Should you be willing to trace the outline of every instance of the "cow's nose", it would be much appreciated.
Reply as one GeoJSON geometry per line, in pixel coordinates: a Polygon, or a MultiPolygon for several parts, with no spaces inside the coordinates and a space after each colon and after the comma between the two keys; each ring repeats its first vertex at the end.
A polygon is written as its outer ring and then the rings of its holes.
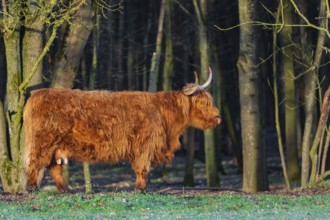
{"type": "Polygon", "coordinates": [[[221,122],[221,117],[220,116],[216,116],[215,121],[218,126],[221,122]]]}

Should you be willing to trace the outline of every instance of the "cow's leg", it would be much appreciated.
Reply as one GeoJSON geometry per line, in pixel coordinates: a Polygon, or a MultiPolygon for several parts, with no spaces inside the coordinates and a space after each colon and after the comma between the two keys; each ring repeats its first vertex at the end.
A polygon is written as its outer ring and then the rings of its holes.
{"type": "Polygon", "coordinates": [[[39,167],[34,164],[29,166],[28,174],[28,178],[26,188],[26,190],[30,192],[38,189],[37,184],[38,174],[39,172],[42,168],[39,167]]]}
{"type": "Polygon", "coordinates": [[[57,164],[51,164],[48,168],[52,177],[56,184],[57,188],[60,192],[70,192],[70,188],[69,188],[67,183],[65,181],[62,174],[62,166],[57,164]]]}
{"type": "Polygon", "coordinates": [[[44,176],[45,170],[47,168],[43,168],[39,170],[37,178],[37,186],[40,190],[41,183],[44,176]]]}
{"type": "Polygon", "coordinates": [[[134,163],[132,163],[132,167],[135,173],[136,177],[136,190],[142,192],[144,192],[147,186],[147,183],[148,175],[150,171],[150,162],[148,161],[144,161],[138,160],[140,161],[134,161],[134,163]]]}
{"type": "Polygon", "coordinates": [[[34,149],[29,156],[28,161],[25,162],[28,163],[27,167],[27,176],[28,176],[26,188],[27,191],[34,191],[40,188],[41,183],[43,178],[45,169],[49,166],[49,161],[51,161],[50,155],[49,151],[45,151],[48,153],[44,155],[39,155],[38,149],[34,149]]]}

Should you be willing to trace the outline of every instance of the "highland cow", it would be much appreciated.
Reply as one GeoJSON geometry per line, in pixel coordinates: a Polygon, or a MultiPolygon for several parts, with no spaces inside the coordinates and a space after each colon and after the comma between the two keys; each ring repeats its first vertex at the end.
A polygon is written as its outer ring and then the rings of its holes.
{"type": "Polygon", "coordinates": [[[164,162],[170,162],[174,156],[174,152],[180,148],[179,138],[186,128],[190,126],[202,129],[212,128],[220,124],[221,120],[218,109],[214,105],[212,97],[205,89],[210,83],[213,75],[210,68],[208,81],[200,87],[197,76],[195,72],[195,83],[185,85],[181,91],[165,92],[146,92],[130,91],[120,92],[98,91],[87,91],[64,89],[43,89],[34,93],[28,100],[24,111],[26,170],[28,176],[27,189],[32,190],[39,186],[38,178],[43,177],[43,171],[47,168],[55,182],[58,190],[62,192],[70,190],[62,175],[62,165],[67,163],[68,158],[89,163],[103,162],[108,163],[116,163],[122,161],[129,161],[136,176],[136,189],[144,191],[147,185],[147,177],[152,166],[164,162]]]}

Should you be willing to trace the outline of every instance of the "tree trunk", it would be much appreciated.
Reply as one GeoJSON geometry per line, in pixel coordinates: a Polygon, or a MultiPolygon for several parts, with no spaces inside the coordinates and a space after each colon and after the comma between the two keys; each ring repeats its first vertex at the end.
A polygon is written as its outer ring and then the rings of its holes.
{"type": "Polygon", "coordinates": [[[96,84],[96,77],[98,70],[99,51],[100,33],[100,24],[99,5],[96,3],[94,3],[95,16],[94,19],[93,38],[93,48],[92,63],[90,72],[90,76],[88,89],[91,90],[95,89],[96,84]]]}
{"type": "MultiPolygon", "coordinates": [[[[137,23],[136,21],[138,18],[134,12],[131,16],[127,16],[128,21],[126,22],[128,23],[127,28],[127,36],[128,40],[127,45],[128,43],[127,50],[127,56],[126,65],[127,69],[126,74],[127,72],[127,78],[128,90],[136,90],[137,85],[136,80],[135,70],[136,60],[136,51],[137,49],[135,45],[136,43],[136,29],[137,23]]],[[[135,7],[136,7],[135,2],[131,1],[127,2],[128,6],[128,11],[133,11],[135,7]]]]}
{"type": "Polygon", "coordinates": [[[114,85],[114,89],[118,91],[119,90],[123,90],[124,73],[123,68],[123,63],[124,57],[123,53],[124,45],[124,23],[125,15],[124,13],[120,13],[118,32],[117,45],[116,47],[118,56],[117,68],[117,72],[115,76],[114,85]]]}
{"type": "MultiPolygon", "coordinates": [[[[214,95],[214,100],[215,106],[217,106],[218,107],[220,111],[220,115],[222,115],[221,110],[222,96],[223,98],[222,94],[224,94],[223,77],[223,72],[221,67],[219,57],[214,43],[212,47],[213,48],[211,53],[214,54],[214,58],[216,65],[216,73],[214,79],[213,78],[214,83],[214,87],[212,88],[212,92],[214,95]]],[[[214,146],[216,154],[217,165],[217,169],[221,174],[225,174],[225,171],[223,166],[222,165],[222,145],[221,141],[222,137],[222,131],[221,126],[217,126],[214,130],[214,146]]]]}
{"type": "Polygon", "coordinates": [[[4,189],[9,189],[9,184],[8,184],[10,180],[6,176],[4,171],[6,170],[2,168],[3,166],[4,167],[7,162],[8,164],[9,160],[8,145],[6,132],[6,121],[5,117],[4,106],[2,101],[0,98],[0,143],[2,143],[0,146],[0,165],[1,169],[0,170],[0,175],[3,187],[5,192],[9,191],[4,189]]]}
{"type": "Polygon", "coordinates": [[[265,146],[263,142],[262,123],[261,119],[262,115],[260,104],[260,73],[257,67],[258,61],[258,50],[257,46],[260,39],[259,29],[250,23],[257,20],[257,1],[253,0],[239,0],[239,19],[241,24],[246,23],[240,26],[240,54],[237,62],[237,66],[239,71],[239,81],[242,134],[243,154],[243,191],[248,192],[255,192],[269,190],[266,168],[265,146]]]}
{"type": "Polygon", "coordinates": [[[0,51],[4,51],[0,53],[0,100],[3,101],[4,101],[6,86],[6,58],[5,53],[2,53],[5,51],[5,47],[4,42],[2,37],[0,40],[0,51]]]}
{"type": "MultiPolygon", "coordinates": [[[[2,133],[3,139],[1,150],[4,153],[0,159],[1,163],[1,175],[4,191],[9,192],[21,192],[25,190],[26,179],[24,165],[24,139],[22,135],[22,115],[25,97],[21,90],[26,86],[21,87],[27,80],[27,84],[31,86],[41,82],[42,66],[38,60],[42,52],[43,47],[42,42],[43,20],[33,7],[26,9],[28,13],[24,22],[25,30],[24,34],[18,25],[13,33],[5,32],[4,37],[6,50],[7,70],[7,101],[8,105],[7,116],[7,122],[2,118],[3,125],[0,132],[2,133]],[[9,140],[6,137],[8,132],[9,140]],[[8,130],[6,128],[7,124],[8,130]]],[[[4,110],[1,102],[1,111],[4,110]]],[[[3,112],[1,117],[5,115],[3,112]]]]}
{"type": "Polygon", "coordinates": [[[161,49],[163,37],[163,30],[164,16],[165,12],[166,0],[162,0],[161,5],[158,23],[157,37],[156,40],[156,48],[154,53],[153,53],[151,66],[150,70],[149,85],[148,91],[152,91],[153,92],[157,91],[158,78],[160,57],[161,55],[161,49]]]}
{"type": "Polygon", "coordinates": [[[114,74],[114,70],[113,53],[114,49],[115,33],[114,35],[115,27],[115,12],[111,10],[109,10],[107,15],[108,19],[106,21],[106,33],[108,40],[107,38],[107,43],[106,48],[107,52],[107,75],[106,73],[107,81],[107,87],[105,87],[109,90],[113,90],[114,88],[114,78],[113,80],[114,74]]]}
{"type": "Polygon", "coordinates": [[[172,33],[172,0],[167,0],[165,8],[165,38],[165,58],[163,76],[163,90],[166,91],[170,91],[172,87],[173,64],[173,54],[172,33]]]}
{"type": "MultiPolygon", "coordinates": [[[[7,133],[5,116],[4,107],[2,101],[0,101],[0,143],[2,143],[0,146],[0,175],[4,193],[5,192],[25,192],[25,187],[26,179],[23,170],[23,165],[20,158],[15,160],[11,160],[10,155],[8,151],[12,145],[9,145],[6,134],[7,133]]],[[[11,135],[15,135],[12,132],[11,135]]],[[[18,147],[20,146],[12,146],[14,147],[18,147]]]]}
{"type": "MultiPolygon", "coordinates": [[[[280,34],[282,43],[283,65],[283,78],[285,94],[285,140],[287,156],[287,171],[290,182],[297,183],[300,181],[300,170],[298,162],[297,139],[297,131],[296,127],[297,123],[297,118],[296,114],[297,108],[295,81],[294,59],[293,36],[292,27],[288,26],[284,26],[280,34]]],[[[292,21],[291,14],[293,13],[291,4],[289,0],[284,0],[283,5],[284,16],[283,20],[285,25],[291,25],[292,21]]]]}
{"type": "MultiPolygon", "coordinates": [[[[24,192],[25,190],[26,177],[25,177],[22,151],[23,147],[21,144],[21,135],[22,119],[20,113],[18,115],[20,94],[18,88],[22,81],[23,73],[22,74],[21,48],[21,31],[20,27],[14,27],[15,29],[12,33],[4,32],[4,39],[6,51],[7,71],[7,82],[6,89],[8,109],[6,113],[4,111],[1,117],[7,116],[6,121],[1,126],[1,135],[4,140],[0,146],[1,150],[0,151],[6,153],[0,156],[0,169],[3,188],[4,192],[24,192]],[[6,138],[7,132],[9,139],[6,138]]],[[[1,102],[1,112],[4,110],[1,102]]],[[[3,117],[0,121],[5,121],[3,117]]]]}
{"type": "Polygon", "coordinates": [[[66,39],[63,51],[61,51],[61,56],[55,65],[54,72],[54,76],[50,87],[61,88],[72,88],[74,83],[75,78],[78,70],[83,51],[91,32],[93,26],[93,22],[92,18],[94,14],[94,9],[93,11],[91,0],[86,0],[86,2],[77,12],[70,26],[70,30],[66,39]]]}
{"type": "MultiPolygon", "coordinates": [[[[309,156],[313,138],[313,131],[315,128],[315,124],[316,120],[315,118],[316,98],[315,94],[317,87],[317,81],[318,71],[322,55],[326,34],[324,30],[319,30],[319,32],[316,49],[314,53],[314,58],[313,63],[305,77],[305,112],[306,116],[304,130],[302,148],[302,167],[303,171],[302,180],[302,187],[306,186],[308,183],[308,178],[310,182],[313,179],[308,175],[310,168],[310,160],[309,156]]],[[[323,28],[328,28],[328,23],[326,17],[326,1],[320,1],[320,6],[319,17],[322,18],[319,26],[323,28]]]]}
{"type": "MultiPolygon", "coordinates": [[[[322,105],[321,111],[321,115],[319,121],[318,127],[316,133],[311,150],[310,149],[310,154],[312,166],[310,178],[310,184],[313,184],[323,179],[325,174],[324,170],[320,176],[320,167],[321,163],[320,160],[322,157],[323,142],[325,138],[325,131],[330,109],[329,101],[330,97],[330,87],[329,87],[325,94],[322,105]]],[[[328,151],[324,151],[323,154],[326,155],[328,151]]]]}
{"type": "MultiPolygon", "coordinates": [[[[94,2],[95,14],[94,20],[93,37],[93,52],[91,69],[88,89],[91,90],[95,89],[96,76],[98,68],[99,49],[100,31],[100,24],[99,5],[95,3],[94,2]]],[[[89,164],[85,162],[83,164],[83,169],[85,184],[85,192],[87,193],[91,193],[93,189],[92,188],[92,184],[90,171],[89,164]]],[[[85,76],[87,75],[85,69],[85,76]]]]}
{"type": "MultiPolygon", "coordinates": [[[[303,148],[303,153],[308,150],[311,149],[309,153],[310,154],[310,158],[312,162],[311,174],[310,176],[309,183],[313,183],[316,179],[317,172],[316,165],[315,161],[317,160],[316,156],[316,149],[315,151],[316,146],[317,136],[314,140],[312,148],[307,143],[310,144],[310,140],[307,141],[305,138],[310,137],[312,132],[311,130],[313,121],[315,120],[314,116],[313,111],[315,107],[316,99],[315,95],[317,80],[318,72],[324,48],[325,41],[326,37],[326,34],[324,30],[319,30],[319,33],[317,41],[317,46],[316,48],[312,67],[307,76],[307,86],[305,95],[306,103],[306,117],[304,137],[303,148]],[[306,142],[308,142],[304,145],[305,140],[306,142]]],[[[326,29],[328,28],[328,23],[326,5],[326,1],[320,1],[320,5],[319,18],[321,18],[319,27],[326,29]]]]}
{"type": "MultiPolygon", "coordinates": [[[[207,11],[207,0],[193,0],[195,10],[198,20],[198,30],[199,46],[201,69],[201,80],[206,81],[208,74],[208,70],[210,65],[209,56],[209,48],[208,44],[206,23],[207,11]]],[[[219,181],[219,177],[217,171],[217,166],[215,146],[214,139],[214,129],[208,129],[204,130],[205,152],[205,159],[206,173],[207,185],[210,187],[219,186],[220,182],[219,181]]]]}
{"type": "MultiPolygon", "coordinates": [[[[23,70],[23,74],[25,78],[33,67],[34,64],[36,63],[39,56],[42,52],[43,48],[43,40],[44,22],[43,17],[33,17],[25,20],[25,29],[24,36],[22,44],[22,52],[23,70]]],[[[28,86],[35,85],[42,83],[42,63],[41,61],[32,77],[29,81],[28,86]]],[[[30,14],[38,14],[37,10],[33,7],[30,7],[30,14]]]]}
{"type": "Polygon", "coordinates": [[[194,186],[194,162],[195,144],[195,129],[193,128],[189,128],[187,131],[187,153],[185,162],[185,166],[184,185],[187,186],[194,186]]]}
{"type": "MultiPolygon", "coordinates": [[[[275,27],[273,30],[273,34],[272,57],[273,82],[274,98],[274,108],[275,126],[277,134],[278,144],[278,148],[279,150],[281,163],[284,177],[287,189],[290,189],[290,182],[287,173],[287,168],[286,161],[283,148],[283,142],[280,124],[279,109],[278,87],[277,66],[277,35],[279,27],[275,27]]],[[[282,6],[280,2],[277,9],[275,23],[279,23],[280,19],[280,15],[282,10],[282,6]]]]}

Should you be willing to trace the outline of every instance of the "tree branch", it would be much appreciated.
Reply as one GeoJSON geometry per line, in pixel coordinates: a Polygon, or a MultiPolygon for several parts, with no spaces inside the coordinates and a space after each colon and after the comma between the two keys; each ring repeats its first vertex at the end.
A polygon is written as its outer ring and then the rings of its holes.
{"type": "Polygon", "coordinates": [[[310,184],[315,183],[313,182],[317,181],[317,158],[321,156],[316,154],[318,147],[319,149],[319,144],[321,140],[322,136],[322,134],[324,131],[328,117],[329,113],[329,107],[330,89],[330,85],[325,94],[323,102],[321,114],[317,130],[314,141],[312,147],[310,151],[310,155],[312,163],[312,167],[310,179],[310,184]]]}
{"type": "MultiPolygon", "coordinates": [[[[320,31],[324,31],[328,37],[329,39],[330,37],[330,33],[326,26],[321,25],[317,26],[313,24],[302,14],[294,0],[290,0],[291,3],[299,16],[304,20],[306,24],[305,25],[299,24],[284,24],[284,22],[280,23],[269,23],[265,22],[257,21],[244,22],[227,28],[223,28],[218,26],[219,25],[214,25],[215,27],[221,31],[226,31],[234,29],[239,27],[243,25],[251,25],[249,24],[255,25],[269,27],[267,28],[281,26],[281,27],[285,26],[292,27],[308,27],[313,28],[320,31]]],[[[329,9],[327,13],[322,13],[319,17],[327,22],[327,19],[330,15],[329,9]]],[[[201,19],[199,15],[197,13],[198,19],[201,19]]],[[[282,4],[282,0],[280,2],[281,6],[282,4]]],[[[329,5],[327,0],[327,7],[329,5]]],[[[277,30],[280,32],[281,28],[277,30]]],[[[196,8],[195,4],[194,5],[196,8]]]]}
{"type": "MultiPolygon", "coordinates": [[[[53,23],[54,24],[51,35],[47,41],[47,42],[40,55],[39,55],[30,72],[28,72],[24,80],[19,86],[19,91],[20,95],[18,103],[17,116],[16,118],[15,116],[14,126],[18,127],[19,126],[21,125],[21,119],[23,114],[23,110],[25,102],[25,91],[28,84],[34,75],[39,65],[49,50],[55,38],[56,38],[57,30],[67,19],[63,18],[53,23]]],[[[66,16],[73,13],[78,10],[84,3],[85,5],[85,0],[81,0],[78,4],[66,12],[66,16]]]]}

